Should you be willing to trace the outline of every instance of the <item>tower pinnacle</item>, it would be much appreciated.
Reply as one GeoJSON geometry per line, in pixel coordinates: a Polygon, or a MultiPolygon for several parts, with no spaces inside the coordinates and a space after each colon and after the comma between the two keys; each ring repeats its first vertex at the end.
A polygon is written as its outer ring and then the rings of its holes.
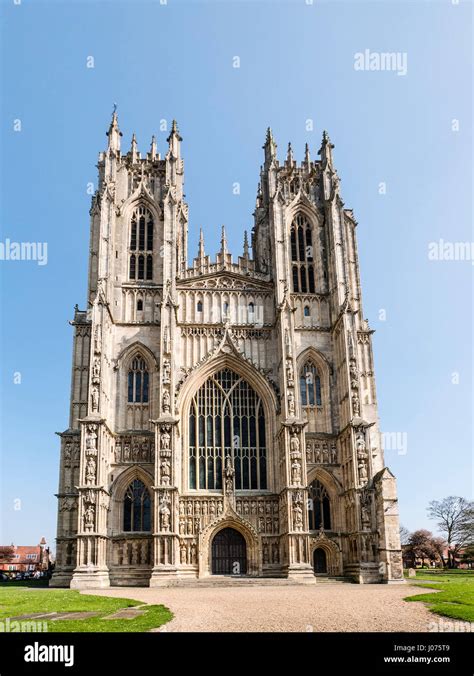
{"type": "Polygon", "coordinates": [[[108,132],[105,133],[108,137],[108,152],[118,152],[120,149],[120,138],[122,134],[119,129],[118,124],[118,118],[116,110],[117,107],[115,103],[111,122],[108,132]]]}

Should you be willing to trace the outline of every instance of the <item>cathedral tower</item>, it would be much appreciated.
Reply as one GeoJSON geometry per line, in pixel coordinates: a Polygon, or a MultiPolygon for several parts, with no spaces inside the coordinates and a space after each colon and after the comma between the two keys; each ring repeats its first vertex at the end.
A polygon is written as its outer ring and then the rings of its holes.
{"type": "Polygon", "coordinates": [[[301,165],[296,162],[291,144],[281,165],[271,129],[267,131],[252,233],[252,257],[246,232],[241,256],[234,262],[223,227],[220,250],[213,261],[206,251],[202,231],[196,258],[187,266],[188,209],[183,197],[183,164],[178,126],[173,121],[162,160],[153,137],[149,152],[142,158],[133,135],[129,152],[121,155],[121,134],[115,111],[108,133],[108,149],[99,156],[99,186],[92,200],[88,308],[75,311],[70,423],[61,438],[57,563],[52,585],[88,588],[112,585],[161,585],[180,578],[197,578],[224,574],[287,578],[311,584],[321,576],[342,577],[360,582],[403,581],[395,478],[385,466],[378,423],[370,329],[362,311],[354,215],[343,204],[331,143],[325,131],[317,160],[312,159],[307,145],[301,165]]]}

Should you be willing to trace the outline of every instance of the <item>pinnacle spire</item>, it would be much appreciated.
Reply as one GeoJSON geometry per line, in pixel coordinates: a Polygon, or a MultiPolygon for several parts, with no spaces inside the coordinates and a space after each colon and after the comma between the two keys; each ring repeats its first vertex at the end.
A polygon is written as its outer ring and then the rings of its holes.
{"type": "Polygon", "coordinates": [[[310,163],[311,161],[309,147],[307,142],[305,145],[305,162],[308,169],[309,169],[310,163]]]}
{"type": "Polygon", "coordinates": [[[326,163],[332,167],[333,163],[332,156],[332,151],[334,148],[334,144],[331,143],[328,133],[325,129],[323,133],[321,148],[320,147],[319,154],[321,155],[322,161],[326,163]]]}
{"type": "Polygon", "coordinates": [[[225,226],[223,224],[222,228],[221,241],[221,253],[223,254],[227,253],[227,242],[225,226]]]}
{"type": "Polygon", "coordinates": [[[277,145],[274,139],[272,131],[269,126],[267,129],[265,143],[263,147],[265,155],[265,164],[269,165],[276,156],[276,151],[277,145]]]}
{"type": "Polygon", "coordinates": [[[244,233],[244,240],[243,249],[244,257],[247,258],[249,257],[249,250],[248,237],[247,230],[245,230],[244,233]]]}
{"type": "Polygon", "coordinates": [[[120,150],[120,138],[122,134],[119,129],[118,122],[118,118],[116,110],[118,106],[114,103],[112,118],[109,128],[108,132],[106,134],[108,137],[108,150],[116,152],[120,150]]]}
{"type": "Polygon", "coordinates": [[[287,162],[290,166],[293,164],[294,160],[292,146],[291,147],[291,142],[288,143],[287,156],[287,162]]]}
{"type": "Polygon", "coordinates": [[[132,162],[135,162],[137,159],[137,142],[135,133],[133,133],[132,136],[130,152],[132,157],[132,162]]]}
{"type": "Polygon", "coordinates": [[[152,160],[155,159],[157,151],[157,149],[156,138],[154,134],[152,137],[150,149],[150,155],[152,160]]]}
{"type": "Polygon", "coordinates": [[[201,226],[200,231],[198,249],[198,257],[202,259],[205,255],[204,242],[204,237],[202,228],[201,226]]]}

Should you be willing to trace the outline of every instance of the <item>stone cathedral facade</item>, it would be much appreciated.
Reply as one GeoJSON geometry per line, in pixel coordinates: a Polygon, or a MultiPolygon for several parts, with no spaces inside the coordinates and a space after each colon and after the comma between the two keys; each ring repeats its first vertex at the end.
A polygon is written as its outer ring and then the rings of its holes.
{"type": "Polygon", "coordinates": [[[154,137],[146,155],[140,155],[134,135],[129,152],[122,154],[116,112],[109,127],[107,150],[99,155],[99,184],[92,201],[87,309],[75,308],[70,417],[69,428],[60,434],[61,442],[56,570],[51,585],[88,589],[113,585],[161,586],[182,578],[195,579],[216,575],[279,577],[314,583],[318,576],[343,577],[362,583],[403,581],[395,478],[384,464],[377,414],[371,330],[363,315],[354,216],[341,200],[339,179],[333,161],[333,146],[324,132],[318,160],[312,160],[307,146],[302,163],[296,163],[289,145],[286,160],[280,164],[271,130],[267,131],[250,246],[245,233],[242,255],[235,261],[228,249],[224,230],[215,261],[206,253],[202,232],[196,258],[188,266],[188,209],[183,192],[184,171],[179,130],[173,121],[163,158],[158,151],[154,137]]]}

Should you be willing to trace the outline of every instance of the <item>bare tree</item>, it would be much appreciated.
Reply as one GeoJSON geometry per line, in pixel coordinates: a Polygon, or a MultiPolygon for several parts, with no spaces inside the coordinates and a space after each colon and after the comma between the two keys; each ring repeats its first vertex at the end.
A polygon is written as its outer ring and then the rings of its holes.
{"type": "Polygon", "coordinates": [[[429,518],[436,520],[438,528],[445,537],[447,545],[448,561],[448,567],[452,568],[456,567],[456,561],[460,554],[463,548],[473,541],[474,537],[474,503],[462,497],[456,496],[449,496],[439,501],[430,501],[428,511],[429,518]]]}
{"type": "Polygon", "coordinates": [[[400,539],[401,545],[407,545],[409,541],[410,535],[411,534],[409,530],[409,529],[402,525],[400,525],[400,539]]]}

